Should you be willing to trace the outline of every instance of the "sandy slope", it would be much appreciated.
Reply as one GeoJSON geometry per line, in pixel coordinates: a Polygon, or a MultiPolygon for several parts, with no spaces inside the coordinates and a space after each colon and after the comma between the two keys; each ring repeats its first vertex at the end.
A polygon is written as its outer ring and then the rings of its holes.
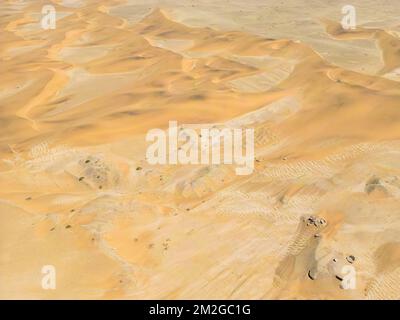
{"type": "Polygon", "coordinates": [[[361,7],[360,26],[349,34],[340,29],[340,5],[329,6],[327,1],[284,1],[278,6],[251,2],[193,1],[53,1],[60,17],[55,30],[41,30],[38,20],[44,1],[2,1],[0,5],[0,65],[0,124],[1,128],[0,165],[0,298],[230,298],[351,299],[400,298],[400,160],[400,85],[396,69],[400,67],[398,6],[388,1],[355,1],[361,7]],[[145,160],[146,143],[144,137],[149,128],[166,128],[169,119],[184,123],[223,123],[254,127],[256,134],[256,169],[251,176],[237,176],[232,166],[151,166],[145,160]],[[354,255],[358,282],[355,290],[340,289],[340,267],[347,264],[349,255],[354,255]],[[40,287],[42,266],[51,264],[57,269],[57,290],[44,290],[40,287]],[[375,8],[381,2],[382,13],[375,8]]]}

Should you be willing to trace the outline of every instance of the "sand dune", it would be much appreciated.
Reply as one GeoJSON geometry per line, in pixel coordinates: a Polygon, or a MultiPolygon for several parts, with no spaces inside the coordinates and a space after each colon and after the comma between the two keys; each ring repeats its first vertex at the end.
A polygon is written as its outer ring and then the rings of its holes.
{"type": "Polygon", "coordinates": [[[248,3],[198,0],[190,1],[51,1],[58,13],[56,29],[43,30],[40,26],[41,9],[48,1],[6,1],[0,4],[0,65],[0,125],[2,131],[0,149],[0,298],[88,299],[400,299],[399,215],[400,177],[400,109],[398,5],[381,1],[387,6],[384,13],[376,13],[379,1],[355,1],[361,8],[361,24],[355,31],[344,31],[340,24],[340,6],[334,7],[326,1],[287,1],[281,6],[266,6],[255,0],[248,3]],[[170,119],[182,124],[253,127],[255,131],[255,171],[249,176],[238,176],[231,165],[150,165],[146,160],[146,133],[153,128],[167,128],[170,119]],[[42,265],[55,265],[57,272],[57,290],[42,290],[42,265]],[[344,266],[353,266],[357,273],[357,286],[351,290],[342,289],[340,269],[344,266]]]}

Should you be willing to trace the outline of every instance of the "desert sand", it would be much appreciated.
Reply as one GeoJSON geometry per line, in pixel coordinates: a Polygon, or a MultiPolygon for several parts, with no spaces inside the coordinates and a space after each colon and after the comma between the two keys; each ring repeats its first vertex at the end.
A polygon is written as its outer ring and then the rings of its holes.
{"type": "Polygon", "coordinates": [[[341,28],[341,9],[348,1],[309,0],[251,1],[196,0],[192,1],[84,0],[75,1],[5,0],[0,2],[0,131],[0,299],[400,299],[400,4],[387,0],[352,0],[357,12],[357,29],[348,31],[341,28]],[[238,176],[230,165],[149,165],[146,159],[146,133],[153,128],[166,128],[170,119],[185,124],[233,124],[255,128],[255,170],[251,175],[238,176]],[[41,29],[41,9],[51,3],[57,11],[56,29],[41,29]],[[350,290],[342,289],[340,269],[349,264],[356,272],[356,287],[350,290]],[[56,290],[44,290],[41,285],[44,265],[56,267],[56,290]]]}

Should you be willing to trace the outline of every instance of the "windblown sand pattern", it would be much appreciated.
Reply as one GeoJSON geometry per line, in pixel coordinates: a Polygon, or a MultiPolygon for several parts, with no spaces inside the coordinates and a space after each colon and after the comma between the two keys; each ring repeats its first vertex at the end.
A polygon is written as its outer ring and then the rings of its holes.
{"type": "Polygon", "coordinates": [[[341,29],[340,4],[333,6],[329,0],[287,1],[275,5],[254,1],[157,1],[89,0],[75,1],[9,0],[0,2],[0,126],[1,130],[0,159],[0,298],[183,299],[201,298],[216,299],[400,299],[400,80],[400,6],[394,1],[353,0],[353,5],[360,8],[360,25],[353,32],[341,29]],[[249,176],[237,176],[232,165],[150,165],[146,160],[146,133],[152,128],[167,128],[170,119],[182,124],[209,124],[255,128],[255,171],[249,176]],[[50,1],[57,10],[57,28],[44,31],[40,26],[41,9],[50,1]],[[57,272],[57,290],[42,290],[42,265],[55,265],[57,272]],[[352,265],[357,272],[357,287],[351,291],[341,288],[341,266],[352,265]]]}

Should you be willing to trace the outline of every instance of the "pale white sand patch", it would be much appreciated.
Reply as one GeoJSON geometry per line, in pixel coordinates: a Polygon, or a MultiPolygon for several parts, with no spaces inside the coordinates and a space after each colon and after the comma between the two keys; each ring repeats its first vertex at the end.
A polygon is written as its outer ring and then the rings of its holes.
{"type": "Polygon", "coordinates": [[[93,60],[100,58],[105,55],[110,51],[113,46],[92,46],[88,47],[63,47],[59,53],[60,58],[67,62],[80,64],[81,63],[86,63],[93,60]]]}

